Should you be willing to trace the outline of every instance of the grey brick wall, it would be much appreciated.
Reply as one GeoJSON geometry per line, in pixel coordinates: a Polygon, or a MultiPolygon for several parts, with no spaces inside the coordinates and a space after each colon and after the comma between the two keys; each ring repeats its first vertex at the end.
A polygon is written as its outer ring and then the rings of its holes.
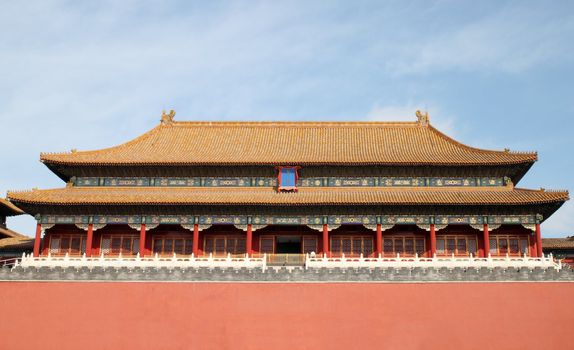
{"type": "Polygon", "coordinates": [[[460,268],[449,269],[393,268],[326,269],[280,268],[276,269],[270,268],[264,272],[260,269],[237,269],[229,268],[225,269],[215,268],[182,269],[152,268],[148,269],[134,268],[77,268],[26,268],[18,267],[14,268],[2,267],[0,271],[0,281],[157,281],[176,282],[180,281],[199,282],[389,282],[511,282],[541,282],[574,281],[574,270],[568,267],[558,271],[554,269],[536,269],[470,268],[466,269],[460,268]]]}

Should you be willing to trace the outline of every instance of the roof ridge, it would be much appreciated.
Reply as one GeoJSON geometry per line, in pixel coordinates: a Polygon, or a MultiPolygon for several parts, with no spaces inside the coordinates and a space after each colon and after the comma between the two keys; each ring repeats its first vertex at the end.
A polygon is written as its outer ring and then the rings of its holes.
{"type": "Polygon", "coordinates": [[[167,125],[162,125],[160,124],[138,136],[130,140],[125,142],[118,145],[113,146],[99,149],[80,151],[73,149],[67,152],[40,152],[40,160],[42,161],[46,158],[43,156],[58,155],[68,155],[76,153],[89,154],[99,152],[126,147],[130,145],[138,142],[146,138],[150,137],[159,130],[163,127],[170,127],[167,125]]]}
{"type": "Polygon", "coordinates": [[[429,124],[428,129],[433,132],[438,136],[442,138],[446,141],[469,150],[487,154],[498,153],[496,154],[504,153],[508,153],[518,155],[531,155],[535,156],[533,160],[537,161],[538,157],[537,158],[538,153],[535,151],[531,152],[519,151],[510,151],[509,149],[499,150],[495,150],[483,149],[470,146],[458,141],[451,137],[445,134],[433,126],[429,124]]]}
{"type": "Polygon", "coordinates": [[[203,126],[210,126],[215,127],[222,126],[229,127],[234,126],[238,127],[253,126],[272,126],[277,125],[294,127],[307,126],[338,126],[342,127],[347,126],[396,126],[410,126],[415,127],[419,126],[419,122],[415,121],[345,121],[275,121],[271,120],[259,121],[255,120],[247,121],[235,120],[237,121],[215,121],[203,120],[199,121],[193,120],[186,120],[184,121],[175,121],[171,124],[163,126],[169,127],[180,126],[188,126],[196,124],[203,126]]]}

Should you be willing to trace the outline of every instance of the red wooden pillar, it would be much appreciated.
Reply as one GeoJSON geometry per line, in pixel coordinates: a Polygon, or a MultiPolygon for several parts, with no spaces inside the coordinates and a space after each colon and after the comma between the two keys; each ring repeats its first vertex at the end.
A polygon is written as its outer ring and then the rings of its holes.
{"type": "Polygon", "coordinates": [[[92,252],[93,232],[93,224],[91,223],[89,224],[88,225],[87,233],[86,246],[86,255],[87,257],[91,257],[92,256],[92,252]]]}
{"type": "Polygon", "coordinates": [[[42,228],[41,223],[38,223],[36,229],[35,239],[34,242],[33,255],[34,257],[38,257],[39,255],[41,239],[41,234],[42,228]]]}
{"type": "Polygon", "coordinates": [[[541,231],[540,225],[538,222],[535,227],[536,237],[536,241],[537,255],[538,257],[542,257],[543,252],[542,248],[541,231]]]}
{"type": "Polygon", "coordinates": [[[252,254],[252,224],[247,224],[247,228],[246,247],[246,252],[250,257],[252,254]]]}
{"type": "Polygon", "coordinates": [[[530,241],[530,256],[532,257],[536,257],[537,255],[536,235],[536,234],[537,233],[533,232],[529,235],[530,241]]]}
{"type": "Polygon", "coordinates": [[[144,257],[146,252],[145,250],[146,230],[146,224],[144,223],[141,224],[140,233],[140,240],[139,245],[140,243],[139,251],[140,257],[144,257]]]}
{"type": "Polygon", "coordinates": [[[196,222],[196,224],[194,224],[193,238],[192,245],[192,251],[194,256],[197,257],[199,254],[199,226],[196,222]]]}
{"type": "Polygon", "coordinates": [[[322,237],[323,243],[323,254],[326,254],[327,256],[331,255],[329,253],[329,243],[328,226],[327,224],[323,224],[323,233],[322,237]]]}
{"type": "Polygon", "coordinates": [[[484,257],[488,257],[488,255],[490,251],[490,246],[489,233],[488,224],[486,223],[484,224],[483,225],[483,234],[484,254],[483,252],[484,257]]]}
{"type": "Polygon", "coordinates": [[[430,245],[431,249],[430,253],[431,257],[434,257],[436,253],[436,237],[435,224],[430,224],[430,245]]]}
{"type": "Polygon", "coordinates": [[[376,234],[376,244],[377,256],[380,255],[382,256],[383,255],[382,244],[382,228],[381,224],[377,224],[376,229],[377,229],[376,234]]]}

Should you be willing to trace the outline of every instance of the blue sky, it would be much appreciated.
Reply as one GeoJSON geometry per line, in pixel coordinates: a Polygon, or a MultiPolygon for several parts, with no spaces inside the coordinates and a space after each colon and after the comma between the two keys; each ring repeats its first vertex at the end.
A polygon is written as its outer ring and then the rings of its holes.
{"type": "MultiPolygon", "coordinates": [[[[1,154],[0,193],[15,189],[62,187],[63,183],[39,162],[39,152],[96,149],[115,145],[136,137],[158,123],[162,109],[176,109],[178,120],[414,120],[415,109],[428,109],[432,124],[464,143],[483,148],[539,151],[539,160],[519,185],[531,188],[574,189],[573,135],[574,127],[574,1],[101,1],[0,1],[0,143],[1,154]]],[[[542,226],[544,236],[574,235],[574,205],[569,202],[542,226]]],[[[9,226],[31,236],[35,225],[30,217],[9,218],[9,226]]]]}

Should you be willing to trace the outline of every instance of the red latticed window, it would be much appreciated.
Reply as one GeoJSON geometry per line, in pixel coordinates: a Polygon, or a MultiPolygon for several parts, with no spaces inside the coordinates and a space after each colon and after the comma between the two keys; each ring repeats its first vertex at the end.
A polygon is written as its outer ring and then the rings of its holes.
{"type": "Polygon", "coordinates": [[[383,251],[385,256],[395,256],[399,254],[402,256],[414,256],[415,252],[421,257],[425,252],[425,240],[423,237],[405,236],[394,236],[391,238],[385,238],[383,242],[383,251]]]}
{"type": "Polygon", "coordinates": [[[313,252],[317,252],[317,238],[312,236],[308,237],[303,237],[303,253],[305,254],[313,252]]]}
{"type": "Polygon", "coordinates": [[[245,254],[246,245],[246,241],[245,237],[239,236],[206,236],[204,243],[204,252],[207,254],[211,253],[214,255],[218,255],[220,256],[230,254],[245,254]]]}
{"type": "Polygon", "coordinates": [[[438,255],[469,255],[471,254],[476,255],[477,251],[477,243],[476,236],[455,235],[451,236],[444,236],[440,235],[442,236],[437,236],[436,246],[438,255]]]}
{"type": "Polygon", "coordinates": [[[263,254],[273,254],[275,251],[275,241],[273,236],[269,236],[267,237],[261,237],[260,240],[260,252],[263,254]]]}
{"type": "Polygon", "coordinates": [[[383,244],[383,251],[385,255],[390,255],[394,254],[394,249],[393,240],[391,239],[384,239],[383,244]]]}
{"type": "Polygon", "coordinates": [[[120,253],[123,255],[136,255],[139,251],[139,236],[135,235],[103,235],[101,241],[101,252],[106,255],[108,254],[115,255],[119,255],[120,253]]]}
{"type": "Polygon", "coordinates": [[[516,256],[525,254],[529,255],[529,240],[528,236],[495,235],[490,237],[490,255],[509,255],[516,256]]]}
{"type": "Polygon", "coordinates": [[[347,256],[360,256],[361,253],[365,257],[371,256],[373,253],[373,237],[354,236],[350,237],[344,236],[332,236],[331,239],[331,253],[336,256],[344,254],[347,256]]]}
{"type": "Polygon", "coordinates": [[[76,235],[51,235],[50,238],[49,251],[51,255],[80,255],[85,253],[86,247],[86,242],[84,236],[76,235]]]}
{"type": "Polygon", "coordinates": [[[192,240],[190,237],[180,236],[167,236],[165,237],[158,237],[154,238],[153,243],[153,248],[152,250],[154,254],[169,256],[172,256],[174,253],[178,255],[191,255],[193,247],[192,246],[192,240]]]}

